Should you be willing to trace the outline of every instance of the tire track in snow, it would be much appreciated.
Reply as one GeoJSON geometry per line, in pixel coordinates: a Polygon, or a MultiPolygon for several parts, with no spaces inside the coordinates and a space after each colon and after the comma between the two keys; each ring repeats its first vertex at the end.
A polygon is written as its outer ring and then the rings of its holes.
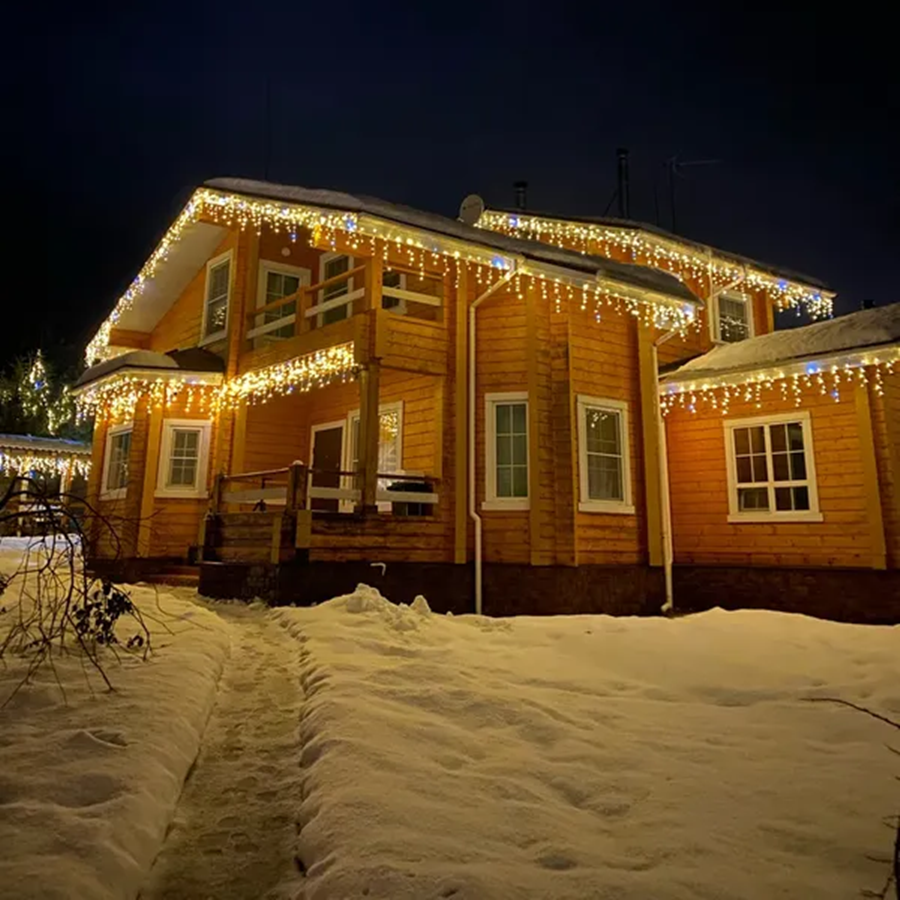
{"type": "Polygon", "coordinates": [[[200,753],[185,784],[164,845],[141,892],[140,900],[288,900],[298,900],[304,896],[304,874],[295,851],[298,833],[296,814],[302,800],[300,721],[306,690],[302,682],[307,666],[305,648],[265,612],[257,608],[223,605],[219,613],[235,625],[231,657],[220,684],[216,705],[203,737],[200,753]]]}

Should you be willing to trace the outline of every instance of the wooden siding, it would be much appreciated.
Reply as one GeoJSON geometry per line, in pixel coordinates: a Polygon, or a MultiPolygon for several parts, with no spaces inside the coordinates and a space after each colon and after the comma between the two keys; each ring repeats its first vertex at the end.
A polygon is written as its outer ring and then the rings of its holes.
{"type": "MultiPolygon", "coordinates": [[[[570,350],[573,402],[580,395],[623,401],[628,405],[628,436],[630,451],[629,458],[634,514],[587,512],[576,512],[576,540],[579,564],[630,564],[647,562],[646,523],[642,453],[641,402],[638,345],[638,321],[630,315],[605,314],[599,323],[588,313],[576,309],[572,312],[570,331],[570,350]]],[[[577,450],[577,432],[572,436],[577,450]]]]}
{"type": "MultiPolygon", "coordinates": [[[[820,509],[825,521],[786,523],[729,523],[724,427],[725,418],[717,411],[705,409],[694,414],[680,409],[667,416],[667,430],[675,563],[781,566],[868,566],[872,558],[874,541],[867,518],[863,465],[853,390],[846,390],[838,403],[831,398],[806,394],[802,410],[810,411],[820,509]]],[[[772,398],[760,410],[752,403],[731,402],[729,420],[796,411],[794,402],[772,398]]]]}
{"type": "Polygon", "coordinates": [[[885,378],[883,395],[879,397],[874,391],[870,389],[877,466],[886,542],[888,568],[900,569],[900,374],[885,378]]]}

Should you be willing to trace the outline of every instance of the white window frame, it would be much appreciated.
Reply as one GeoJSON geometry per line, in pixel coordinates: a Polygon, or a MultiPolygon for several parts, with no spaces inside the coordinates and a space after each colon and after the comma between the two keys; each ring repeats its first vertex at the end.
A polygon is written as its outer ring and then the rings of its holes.
{"type": "Polygon", "coordinates": [[[581,395],[576,395],[579,480],[579,511],[586,512],[629,514],[635,513],[632,490],[631,460],[628,405],[625,401],[581,395]],[[590,499],[589,491],[586,413],[588,409],[601,409],[619,415],[620,451],[622,462],[622,478],[623,500],[590,499]]]}
{"type": "Polygon", "coordinates": [[[818,522],[822,522],[824,518],[819,507],[811,418],[809,410],[725,421],[724,426],[728,489],[729,523],[818,522]],[[765,426],[793,422],[800,423],[802,427],[806,470],[805,484],[808,491],[810,510],[776,510],[774,492],[776,485],[791,486],[786,482],[775,482],[774,477],[770,432],[767,426],[764,430],[768,480],[769,510],[740,511],[738,500],[738,486],[733,431],[738,428],[765,426]]]}
{"type": "MultiPolygon", "coordinates": [[[[398,431],[395,441],[395,446],[399,463],[396,473],[382,473],[400,475],[406,474],[403,468],[403,400],[379,405],[379,420],[382,413],[396,412],[398,416],[398,431]]],[[[343,467],[349,471],[354,469],[352,456],[353,446],[353,423],[360,420],[360,410],[356,409],[348,413],[345,433],[346,437],[343,467]]],[[[380,501],[377,505],[380,511],[390,511],[391,502],[380,501]]],[[[386,490],[386,484],[382,486],[383,479],[378,479],[378,490],[386,490]]]]}
{"type": "Polygon", "coordinates": [[[222,340],[227,334],[230,321],[231,301],[233,292],[234,268],[233,251],[230,249],[209,260],[206,265],[206,275],[204,284],[202,321],[200,346],[222,340]],[[228,291],[226,299],[226,314],[225,325],[223,329],[206,336],[208,312],[210,271],[227,260],[229,265],[228,291]]]}
{"type": "MultiPolygon", "coordinates": [[[[312,274],[310,268],[294,266],[274,261],[260,259],[257,287],[257,295],[256,308],[266,306],[267,282],[268,273],[274,273],[297,277],[301,288],[310,286],[312,274]]],[[[296,323],[297,316],[296,312],[255,326],[247,335],[248,338],[258,337],[296,323]]],[[[294,332],[299,333],[299,329],[294,332]]]]}
{"type": "Polygon", "coordinates": [[[182,419],[163,419],[155,496],[170,498],[204,498],[209,495],[207,490],[211,425],[211,419],[182,419]],[[201,431],[198,452],[197,475],[196,484],[192,486],[171,486],[167,485],[170,460],[173,444],[174,432],[179,429],[192,429],[201,431]]]}
{"type": "Polygon", "coordinates": [[[100,499],[107,500],[124,498],[127,492],[127,486],[111,490],[107,488],[113,438],[118,435],[129,432],[133,434],[134,424],[132,420],[109,428],[106,435],[100,495],[100,499]]]}
{"type": "Polygon", "coordinates": [[[726,345],[730,343],[741,343],[726,341],[721,336],[720,300],[722,297],[732,300],[739,300],[744,302],[747,312],[748,334],[746,340],[755,336],[754,314],[752,297],[738,290],[725,290],[717,293],[712,303],[709,318],[712,343],[726,345]]]}
{"type": "Polygon", "coordinates": [[[484,400],[485,466],[485,498],[481,506],[482,510],[530,510],[531,477],[532,473],[530,455],[531,449],[530,406],[528,392],[486,392],[484,400]],[[496,419],[495,406],[509,403],[524,403],[526,416],[527,493],[525,497],[498,497],[496,490],[496,419]]]}
{"type": "MultiPolygon", "coordinates": [[[[351,276],[347,281],[347,292],[330,298],[319,300],[318,296],[320,289],[315,292],[315,302],[304,314],[306,318],[316,317],[316,324],[318,328],[324,327],[324,313],[332,309],[348,304],[363,296],[365,292],[364,287],[354,289],[355,276],[351,276]]],[[[329,251],[321,254],[319,258],[319,283],[325,280],[325,267],[328,262],[341,257],[346,257],[348,261],[348,271],[356,267],[356,258],[349,253],[329,251]]]]}

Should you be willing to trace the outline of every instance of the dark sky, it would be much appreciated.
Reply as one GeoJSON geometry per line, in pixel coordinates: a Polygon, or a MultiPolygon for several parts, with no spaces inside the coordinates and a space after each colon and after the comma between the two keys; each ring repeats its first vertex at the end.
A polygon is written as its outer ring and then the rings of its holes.
{"type": "Polygon", "coordinates": [[[893,278],[900,233],[900,176],[898,172],[898,75],[890,28],[860,7],[827,12],[824,4],[763,14],[761,5],[527,2],[462,4],[221,2],[217,4],[91,5],[58,13],[37,4],[36,20],[7,22],[2,67],[6,138],[1,142],[8,204],[21,228],[5,242],[7,307],[26,312],[0,333],[0,362],[41,344],[59,361],[72,360],[133,276],[194,186],[219,175],[264,176],[264,84],[270,76],[273,131],[270,179],[363,192],[454,216],[463,195],[477,191],[492,205],[512,205],[512,181],[528,179],[530,208],[575,214],[603,214],[615,187],[615,147],[631,150],[632,217],[656,221],[652,181],[659,180],[663,227],[671,225],[662,165],[666,158],[722,160],[716,165],[689,168],[678,184],[678,231],[694,238],[818,276],[840,292],[839,311],[855,309],[864,297],[884,303],[898,299],[893,278]]]}

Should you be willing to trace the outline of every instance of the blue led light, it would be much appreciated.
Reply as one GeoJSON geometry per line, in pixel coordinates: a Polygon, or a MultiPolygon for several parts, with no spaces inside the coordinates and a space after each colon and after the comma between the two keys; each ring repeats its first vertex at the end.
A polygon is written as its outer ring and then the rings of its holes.
{"type": "Polygon", "coordinates": [[[818,373],[819,369],[818,365],[814,363],[809,363],[806,368],[806,374],[814,374],[818,373]]]}
{"type": "Polygon", "coordinates": [[[518,216],[510,216],[509,221],[510,226],[514,228],[519,228],[519,220],[518,216]]]}

